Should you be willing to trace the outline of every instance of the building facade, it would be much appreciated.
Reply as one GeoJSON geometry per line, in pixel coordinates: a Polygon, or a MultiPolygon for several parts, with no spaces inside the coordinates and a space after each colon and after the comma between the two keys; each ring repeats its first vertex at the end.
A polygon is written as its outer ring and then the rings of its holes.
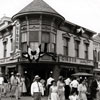
{"type": "Polygon", "coordinates": [[[94,67],[93,71],[95,74],[99,74],[100,76],[100,33],[99,33],[93,37],[93,42],[94,40],[93,45],[94,58],[94,67]]]}
{"type": "Polygon", "coordinates": [[[12,17],[12,22],[7,24],[3,29],[1,27],[0,36],[0,46],[3,48],[0,53],[0,67],[2,72],[6,74],[7,73],[11,74],[11,71],[18,72],[22,73],[23,75],[26,71],[28,76],[32,81],[34,75],[39,74],[42,78],[47,79],[51,71],[53,72],[53,76],[56,80],[57,79],[59,75],[63,75],[65,77],[69,76],[74,73],[77,72],[82,71],[86,72],[91,73],[94,66],[93,55],[93,43],[92,36],[97,33],[90,30],[80,26],[72,23],[65,20],[65,18],[58,13],[46,3],[42,0],[34,0],[34,1],[24,8],[18,13],[12,17]],[[39,45],[41,45],[41,50],[42,56],[40,56],[40,58],[38,62],[37,63],[34,59],[30,62],[29,60],[22,56],[23,53],[28,52],[28,47],[29,47],[34,51],[37,47],[38,49],[39,45]],[[6,38],[8,38],[8,40],[6,46],[5,46],[2,41],[6,38]],[[9,33],[10,34],[3,37],[3,35],[7,33],[9,33]],[[5,52],[7,52],[7,56],[6,54],[5,52]]]}

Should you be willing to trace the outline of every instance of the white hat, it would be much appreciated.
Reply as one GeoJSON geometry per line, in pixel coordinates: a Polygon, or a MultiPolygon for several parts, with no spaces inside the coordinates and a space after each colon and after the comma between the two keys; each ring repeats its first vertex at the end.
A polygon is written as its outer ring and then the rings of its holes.
{"type": "Polygon", "coordinates": [[[19,76],[22,74],[18,73],[15,75],[19,76]]]}

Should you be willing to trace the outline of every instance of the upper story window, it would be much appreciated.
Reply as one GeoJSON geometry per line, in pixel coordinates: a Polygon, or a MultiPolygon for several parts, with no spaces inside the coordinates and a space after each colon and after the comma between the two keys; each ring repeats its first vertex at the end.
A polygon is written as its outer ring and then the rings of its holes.
{"type": "Polygon", "coordinates": [[[51,52],[54,52],[55,54],[56,50],[56,34],[52,33],[51,34],[51,52]]]}
{"type": "Polygon", "coordinates": [[[29,34],[29,41],[38,42],[39,40],[39,32],[37,31],[30,31],[29,34]]]}
{"type": "Polygon", "coordinates": [[[66,56],[68,56],[68,45],[69,39],[67,38],[63,38],[63,43],[64,41],[63,45],[64,43],[63,47],[65,57],[66,56]]]}
{"type": "Polygon", "coordinates": [[[4,57],[6,57],[7,53],[7,42],[3,42],[4,50],[3,58],[4,57]]]}
{"type": "Polygon", "coordinates": [[[80,42],[79,41],[75,41],[75,57],[79,57],[79,46],[80,42]]]}
{"type": "Polygon", "coordinates": [[[87,39],[84,40],[85,48],[85,59],[89,59],[88,58],[89,46],[89,40],[87,39]]]}
{"type": "Polygon", "coordinates": [[[26,42],[27,40],[27,33],[25,32],[23,33],[21,33],[21,42],[26,42]]]}
{"type": "Polygon", "coordinates": [[[49,52],[50,50],[50,33],[48,32],[42,32],[41,41],[41,51],[44,52],[49,52]]]}
{"type": "Polygon", "coordinates": [[[74,38],[75,42],[74,40],[75,44],[75,57],[79,57],[79,49],[80,39],[81,41],[80,36],[79,38],[78,36],[74,38]]]}
{"type": "Polygon", "coordinates": [[[62,34],[63,36],[63,51],[65,56],[68,56],[68,52],[70,52],[68,50],[69,46],[68,48],[69,44],[70,35],[67,33],[62,34]]]}
{"type": "Polygon", "coordinates": [[[88,59],[88,49],[89,45],[87,44],[85,44],[85,59],[88,59]]]}

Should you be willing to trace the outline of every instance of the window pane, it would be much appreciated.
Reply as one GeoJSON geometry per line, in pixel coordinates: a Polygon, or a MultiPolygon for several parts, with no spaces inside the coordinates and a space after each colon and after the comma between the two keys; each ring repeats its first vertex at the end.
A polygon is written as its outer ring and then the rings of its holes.
{"type": "Polygon", "coordinates": [[[51,41],[52,43],[56,43],[56,34],[51,33],[51,41]]]}
{"type": "Polygon", "coordinates": [[[23,42],[25,43],[22,43],[22,52],[27,52],[27,42],[23,42]]]}
{"type": "Polygon", "coordinates": [[[48,32],[42,32],[42,42],[49,43],[50,41],[50,33],[48,32]]]}
{"type": "Polygon", "coordinates": [[[52,43],[51,46],[51,52],[53,52],[53,54],[56,50],[56,45],[52,43]]]}
{"type": "Polygon", "coordinates": [[[29,32],[29,41],[34,41],[35,42],[39,41],[39,32],[37,31],[31,31],[33,32],[29,32]]]}
{"type": "Polygon", "coordinates": [[[27,33],[22,33],[21,42],[26,42],[27,40],[27,33]]]}
{"type": "Polygon", "coordinates": [[[50,52],[50,44],[48,43],[42,43],[41,46],[41,52],[50,52]]]}

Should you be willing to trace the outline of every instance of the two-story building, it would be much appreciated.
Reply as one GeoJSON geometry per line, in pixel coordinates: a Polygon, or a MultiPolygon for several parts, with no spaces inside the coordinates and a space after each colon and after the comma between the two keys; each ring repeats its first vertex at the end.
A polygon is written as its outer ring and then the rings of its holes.
{"type": "MultiPolygon", "coordinates": [[[[59,75],[63,75],[65,77],[69,76],[74,73],[80,71],[91,73],[94,66],[93,57],[93,43],[92,36],[97,33],[90,30],[70,22],[65,20],[65,18],[57,12],[46,3],[42,0],[34,0],[28,5],[12,17],[12,24],[10,24],[4,28],[0,30],[0,37],[1,35],[0,41],[4,40],[3,39],[3,31],[7,30],[5,34],[8,32],[9,33],[9,41],[12,43],[7,44],[7,51],[9,48],[8,57],[7,59],[5,56],[1,56],[5,52],[5,48],[1,50],[0,60],[0,66],[3,73],[9,73],[12,71],[16,72],[20,72],[22,74],[27,71],[27,75],[32,79],[34,75],[39,74],[42,78],[47,79],[51,71],[53,72],[53,76],[56,80],[57,79],[59,75]],[[28,45],[34,52],[34,50],[37,46],[41,45],[41,51],[43,54],[37,63],[34,59],[31,63],[28,59],[25,59],[22,55],[23,53],[28,51],[27,49],[28,45]]],[[[3,42],[0,42],[2,48],[4,48],[3,42]]]]}

